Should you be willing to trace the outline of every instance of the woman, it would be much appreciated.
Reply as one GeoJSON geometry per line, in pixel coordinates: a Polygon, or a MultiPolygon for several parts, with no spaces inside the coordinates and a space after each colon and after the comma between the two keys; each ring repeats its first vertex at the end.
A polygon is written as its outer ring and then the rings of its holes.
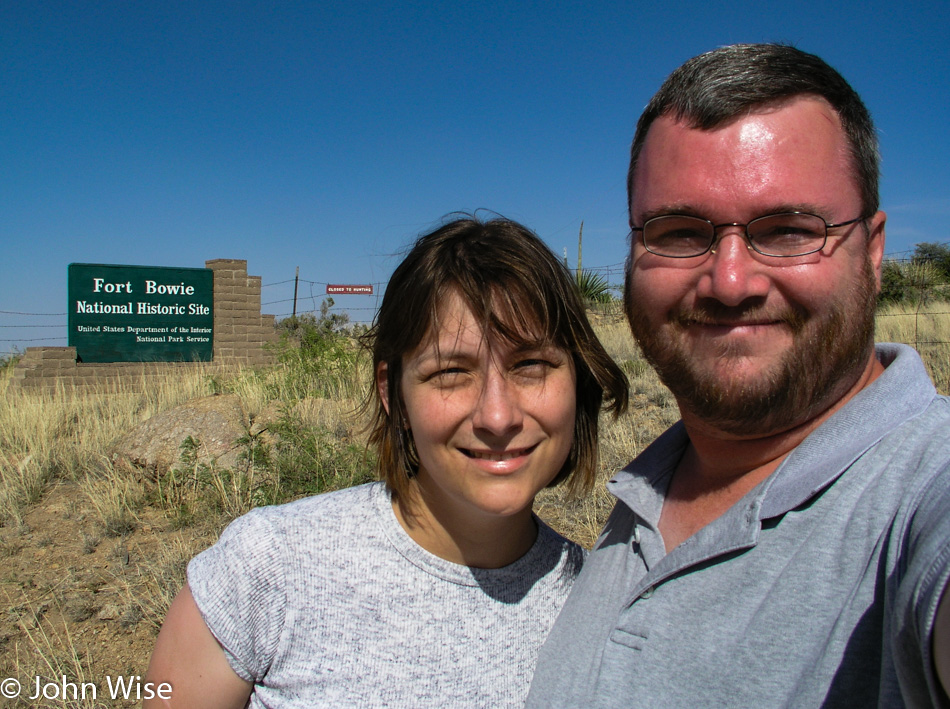
{"type": "Polygon", "coordinates": [[[393,274],[368,342],[373,352],[375,384],[367,405],[371,414],[370,442],[377,448],[380,482],[253,511],[228,526],[218,543],[189,563],[188,583],[171,606],[152,657],[147,680],[172,684],[172,700],[162,706],[252,707],[377,706],[521,706],[529,686],[538,651],[582,563],[583,551],[535,518],[531,506],[539,489],[565,481],[576,492],[588,491],[596,475],[597,416],[605,399],[618,414],[627,404],[626,379],[594,336],[569,273],[536,235],[512,221],[453,220],[420,239],[393,274]]]}

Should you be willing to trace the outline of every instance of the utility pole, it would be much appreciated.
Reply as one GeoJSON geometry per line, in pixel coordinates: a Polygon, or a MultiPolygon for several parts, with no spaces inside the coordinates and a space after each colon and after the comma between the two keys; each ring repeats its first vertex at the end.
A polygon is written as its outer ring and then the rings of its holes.
{"type": "Polygon", "coordinates": [[[296,316],[297,298],[299,275],[299,265],[295,272],[295,282],[294,291],[293,306],[292,319],[295,324],[296,322],[296,316]]]}
{"type": "Polygon", "coordinates": [[[581,221],[580,226],[578,244],[578,255],[576,275],[577,280],[580,281],[581,276],[582,272],[582,244],[583,226],[585,222],[581,221]]]}

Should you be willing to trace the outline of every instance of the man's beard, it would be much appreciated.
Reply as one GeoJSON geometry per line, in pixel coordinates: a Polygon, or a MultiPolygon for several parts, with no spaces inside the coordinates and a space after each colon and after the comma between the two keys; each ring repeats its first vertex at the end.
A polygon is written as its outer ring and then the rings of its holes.
{"type": "Polygon", "coordinates": [[[694,355],[687,344],[684,328],[690,323],[753,321],[763,314],[763,307],[757,304],[728,307],[714,300],[699,303],[695,309],[675,312],[658,327],[650,322],[631,300],[629,266],[625,294],[625,308],[632,331],[644,354],[684,410],[724,432],[736,435],[761,435],[781,432],[809,420],[829,407],[853,385],[867,365],[873,345],[876,284],[870,258],[866,256],[859,279],[823,314],[810,313],[801,306],[789,306],[784,312],[769,315],[768,319],[783,322],[793,335],[792,346],[773,365],[753,379],[731,381],[715,370],[713,360],[741,357],[738,347],[729,343],[708,346],[708,350],[694,355]]]}

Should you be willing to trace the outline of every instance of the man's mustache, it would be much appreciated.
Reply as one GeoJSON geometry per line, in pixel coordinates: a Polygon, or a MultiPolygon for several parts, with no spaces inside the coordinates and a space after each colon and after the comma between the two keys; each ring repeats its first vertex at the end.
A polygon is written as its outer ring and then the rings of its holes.
{"type": "Polygon", "coordinates": [[[671,322],[683,327],[694,325],[725,325],[734,326],[781,323],[787,325],[793,333],[797,333],[803,328],[809,317],[804,309],[791,306],[776,308],[758,304],[727,306],[717,301],[711,300],[690,308],[681,308],[671,313],[671,322]]]}

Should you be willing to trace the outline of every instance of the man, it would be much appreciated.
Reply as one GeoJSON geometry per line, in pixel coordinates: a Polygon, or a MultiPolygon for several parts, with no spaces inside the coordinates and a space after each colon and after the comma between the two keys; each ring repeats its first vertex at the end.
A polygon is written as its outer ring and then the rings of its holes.
{"type": "Polygon", "coordinates": [[[682,418],[608,484],[618,502],[544,648],[528,702],[532,707],[950,706],[950,600],[940,601],[950,577],[950,399],[937,396],[917,354],[906,346],[873,344],[874,314],[885,241],[885,214],[878,209],[878,155],[873,125],[864,104],[843,78],[820,59],[785,45],[747,45],[722,48],[689,61],[670,76],[639,120],[627,179],[632,239],[625,294],[626,313],[639,345],[676,398],[682,418]]]}

